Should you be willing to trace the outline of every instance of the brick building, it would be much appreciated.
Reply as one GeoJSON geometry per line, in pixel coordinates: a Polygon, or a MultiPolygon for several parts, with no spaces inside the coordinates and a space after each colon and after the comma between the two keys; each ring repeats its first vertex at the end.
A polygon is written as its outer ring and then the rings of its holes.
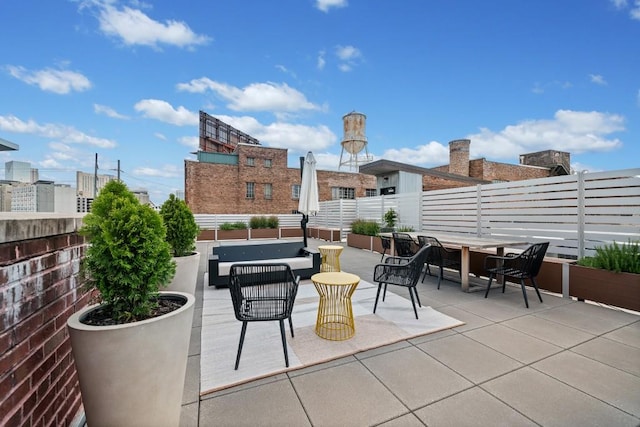
{"type": "MultiPolygon", "coordinates": [[[[201,111],[200,116],[200,141],[197,161],[185,160],[185,201],[195,214],[282,214],[295,213],[297,209],[301,179],[300,168],[288,168],[288,153],[286,149],[264,147],[256,139],[201,111]]],[[[434,168],[424,168],[387,160],[379,160],[359,166],[359,173],[317,170],[319,200],[350,199],[361,197],[459,187],[502,181],[520,180],[545,177],[569,173],[569,153],[550,150],[520,155],[520,165],[488,161],[484,158],[469,160],[470,140],[464,139],[450,141],[450,164],[434,168]]]]}
{"type": "Polygon", "coordinates": [[[470,139],[461,139],[449,142],[450,164],[432,168],[424,168],[387,160],[379,160],[361,166],[358,170],[362,173],[375,175],[377,179],[377,188],[383,193],[390,194],[406,190],[407,185],[402,183],[403,178],[407,181],[407,176],[419,175],[421,179],[412,191],[424,191],[451,188],[496,182],[524,180],[561,175],[566,175],[570,173],[570,153],[548,150],[520,155],[520,164],[512,164],[490,161],[483,158],[470,160],[469,155],[470,139]]]}
{"type": "MultiPolygon", "coordinates": [[[[198,151],[198,161],[185,161],[185,200],[193,213],[224,214],[246,213],[253,214],[284,214],[293,213],[297,210],[301,180],[300,168],[288,168],[287,163],[287,149],[271,148],[259,145],[239,143],[233,153],[210,152],[198,151]]],[[[376,195],[376,178],[370,175],[355,173],[317,170],[320,201],[342,198],[352,198],[376,195]]]]}

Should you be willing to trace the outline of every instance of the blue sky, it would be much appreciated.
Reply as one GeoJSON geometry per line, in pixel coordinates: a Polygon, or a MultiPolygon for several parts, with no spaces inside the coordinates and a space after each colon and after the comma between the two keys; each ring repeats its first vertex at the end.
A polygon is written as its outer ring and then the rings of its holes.
{"type": "Polygon", "coordinates": [[[448,164],[448,141],[461,138],[471,138],[471,157],[518,164],[518,155],[548,149],[570,152],[573,169],[595,171],[639,167],[640,151],[640,0],[401,0],[237,0],[231,1],[1,0],[0,11],[0,137],[20,145],[18,152],[0,152],[1,169],[8,160],[28,161],[40,170],[40,177],[75,186],[75,170],[93,172],[95,152],[99,155],[99,173],[113,174],[120,159],[123,178],[131,188],[147,188],[154,203],[162,203],[168,194],[184,187],[184,159],[195,159],[200,109],[259,139],[262,145],[289,149],[289,167],[299,167],[298,158],[311,149],[320,169],[337,170],[340,157],[344,115],[354,110],[367,115],[368,151],[377,159],[388,159],[426,167],[448,164]]]}

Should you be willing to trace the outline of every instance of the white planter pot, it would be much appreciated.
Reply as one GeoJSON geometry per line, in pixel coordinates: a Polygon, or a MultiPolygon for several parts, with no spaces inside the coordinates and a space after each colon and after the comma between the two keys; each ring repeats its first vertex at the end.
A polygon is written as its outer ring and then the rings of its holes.
{"type": "Polygon", "coordinates": [[[193,294],[174,292],[162,292],[162,294],[186,299],[186,303],[179,309],[159,317],[126,324],[110,326],[91,326],[80,323],[81,316],[98,306],[90,306],[72,315],[67,322],[87,423],[90,427],[109,426],[179,426],[182,399],[195,301],[193,294]]]}
{"type": "Polygon", "coordinates": [[[193,252],[191,255],[183,257],[173,257],[173,259],[176,263],[176,272],[171,282],[162,290],[167,291],[174,291],[190,293],[190,294],[195,295],[195,293],[200,257],[200,252],[193,252]]]}

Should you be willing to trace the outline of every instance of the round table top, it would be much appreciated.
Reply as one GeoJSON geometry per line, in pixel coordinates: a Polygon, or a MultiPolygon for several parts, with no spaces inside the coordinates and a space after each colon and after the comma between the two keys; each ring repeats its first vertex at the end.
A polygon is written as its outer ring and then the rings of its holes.
{"type": "Polygon", "coordinates": [[[318,283],[326,285],[349,285],[360,282],[360,277],[356,275],[351,273],[341,272],[320,272],[322,273],[317,273],[311,276],[311,280],[315,283],[318,283]]]}

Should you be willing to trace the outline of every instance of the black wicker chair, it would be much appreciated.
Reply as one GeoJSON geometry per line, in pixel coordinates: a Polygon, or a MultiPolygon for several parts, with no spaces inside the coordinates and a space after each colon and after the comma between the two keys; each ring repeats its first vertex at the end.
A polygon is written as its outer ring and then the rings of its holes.
{"type": "Polygon", "coordinates": [[[279,321],[281,335],[286,366],[289,366],[286,338],[285,339],[284,319],[288,319],[292,337],[294,336],[291,315],[298,288],[300,278],[294,276],[290,266],[284,263],[240,263],[230,266],[229,286],[236,319],[242,322],[242,327],[235,365],[235,369],[238,369],[247,326],[248,322],[263,321],[279,321]]]}
{"type": "Polygon", "coordinates": [[[384,263],[376,265],[374,269],[373,280],[378,283],[378,288],[374,305],[373,313],[375,313],[381,289],[384,285],[383,301],[385,300],[387,284],[406,287],[408,288],[416,319],[419,319],[415,302],[417,301],[419,306],[422,306],[416,288],[419,279],[430,251],[432,247],[424,246],[412,257],[395,257],[391,256],[386,258],[384,263]]]}
{"type": "MultiPolygon", "coordinates": [[[[539,272],[545,255],[549,245],[549,242],[533,244],[520,254],[509,253],[502,256],[497,256],[491,255],[486,257],[484,261],[484,267],[489,273],[489,279],[484,297],[487,298],[493,279],[498,275],[503,275],[520,280],[521,287],[525,302],[526,307],[529,308],[524,279],[530,279],[541,303],[543,302],[535,279],[539,272]]],[[[502,287],[502,292],[505,293],[506,280],[502,287]]]]}
{"type": "Polygon", "coordinates": [[[440,289],[441,281],[443,277],[443,268],[447,268],[457,270],[460,275],[461,273],[461,250],[457,249],[452,249],[446,248],[441,244],[437,238],[429,236],[418,235],[419,246],[430,245],[433,249],[427,259],[425,271],[422,278],[423,284],[426,274],[431,275],[430,265],[438,266],[439,270],[437,289],[440,289]]]}
{"type": "Polygon", "coordinates": [[[402,257],[410,257],[416,254],[419,248],[418,245],[410,235],[406,233],[398,232],[392,232],[396,255],[402,257]]]}
{"type": "Polygon", "coordinates": [[[391,247],[391,238],[386,236],[378,236],[380,237],[383,251],[381,257],[381,263],[384,259],[384,257],[388,250],[390,253],[391,247]]]}

